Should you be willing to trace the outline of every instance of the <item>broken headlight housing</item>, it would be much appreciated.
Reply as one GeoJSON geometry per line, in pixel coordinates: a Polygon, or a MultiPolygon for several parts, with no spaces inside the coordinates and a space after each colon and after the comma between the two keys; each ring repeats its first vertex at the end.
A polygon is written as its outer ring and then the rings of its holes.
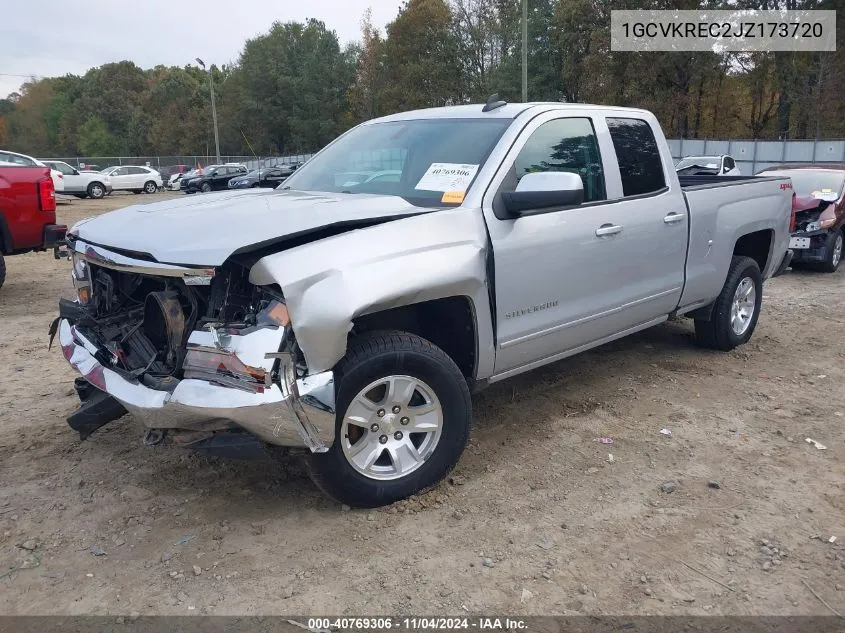
{"type": "Polygon", "coordinates": [[[71,257],[72,265],[71,275],[73,284],[76,292],[79,303],[83,305],[87,304],[91,297],[92,282],[91,281],[91,270],[88,263],[80,253],[73,252],[71,257]]]}

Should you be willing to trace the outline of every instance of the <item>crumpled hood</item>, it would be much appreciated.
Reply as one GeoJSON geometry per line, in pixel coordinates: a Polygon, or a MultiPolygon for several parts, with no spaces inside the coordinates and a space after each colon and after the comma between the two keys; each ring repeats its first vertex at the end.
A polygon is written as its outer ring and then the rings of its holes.
{"type": "Polygon", "coordinates": [[[813,210],[817,209],[821,206],[829,206],[831,203],[812,196],[796,196],[795,205],[794,205],[796,212],[808,210],[813,210]]]}
{"type": "Polygon", "coordinates": [[[285,190],[249,189],[187,196],[181,199],[129,206],[77,224],[71,231],[82,239],[101,246],[149,254],[158,262],[178,264],[213,266],[220,265],[236,251],[304,234],[328,227],[350,225],[425,213],[434,209],[416,207],[399,197],[365,194],[315,193],[285,190]]]}

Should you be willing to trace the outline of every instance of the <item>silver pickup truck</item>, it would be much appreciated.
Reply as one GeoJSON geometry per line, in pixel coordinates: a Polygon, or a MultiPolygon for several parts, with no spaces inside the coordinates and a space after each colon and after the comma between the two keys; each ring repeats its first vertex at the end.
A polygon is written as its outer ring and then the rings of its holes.
{"type": "Polygon", "coordinates": [[[327,146],[277,189],[219,193],[130,207],[77,223],[67,239],[77,300],[63,300],[53,328],[68,361],[82,376],[75,382],[82,404],[67,420],[83,437],[127,412],[146,427],[146,443],[166,441],[216,454],[248,457],[281,445],[305,454],[314,481],[331,496],[349,505],[370,507],[391,503],[435,484],[455,466],[470,435],[471,391],[683,315],[694,318],[696,338],[705,346],[728,351],[750,339],[760,313],[763,281],[788,267],[792,188],[789,178],[729,177],[678,180],[665,138],[654,116],[644,110],[556,103],[508,104],[492,99],[487,103],[401,113],[358,125],[327,146]]]}

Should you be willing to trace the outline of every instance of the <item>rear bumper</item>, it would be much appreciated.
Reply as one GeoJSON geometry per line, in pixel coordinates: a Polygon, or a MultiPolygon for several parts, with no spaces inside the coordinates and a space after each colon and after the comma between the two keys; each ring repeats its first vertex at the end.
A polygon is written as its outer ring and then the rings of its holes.
{"type": "MultiPolygon", "coordinates": [[[[293,364],[289,358],[280,358],[279,381],[265,388],[263,393],[255,393],[213,384],[204,380],[182,379],[172,391],[160,391],[127,379],[98,361],[94,354],[104,359],[105,350],[101,350],[66,319],[61,319],[59,326],[59,337],[65,359],[91,384],[110,395],[138,420],[150,429],[175,429],[197,431],[230,431],[233,425],[243,428],[267,443],[283,446],[305,447],[314,452],[325,452],[333,444],[335,431],[334,394],[333,372],[325,372],[300,379],[295,379],[293,364]]],[[[247,334],[237,343],[246,353],[246,347],[267,340],[247,334]]]]}
{"type": "Polygon", "coordinates": [[[44,230],[43,245],[43,249],[50,249],[64,243],[67,231],[67,225],[62,225],[50,224],[45,226],[44,230]]]}

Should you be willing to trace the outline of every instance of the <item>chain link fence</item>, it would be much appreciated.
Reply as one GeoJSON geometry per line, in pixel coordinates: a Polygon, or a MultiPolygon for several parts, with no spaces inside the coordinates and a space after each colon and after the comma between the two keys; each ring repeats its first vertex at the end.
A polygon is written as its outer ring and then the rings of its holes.
{"type": "Polygon", "coordinates": [[[668,139],[672,156],[676,163],[684,157],[728,154],[733,157],[743,175],[754,175],[767,168],[786,163],[845,163],[845,140],[791,140],[779,141],[745,140],[691,139],[668,139]]]}

